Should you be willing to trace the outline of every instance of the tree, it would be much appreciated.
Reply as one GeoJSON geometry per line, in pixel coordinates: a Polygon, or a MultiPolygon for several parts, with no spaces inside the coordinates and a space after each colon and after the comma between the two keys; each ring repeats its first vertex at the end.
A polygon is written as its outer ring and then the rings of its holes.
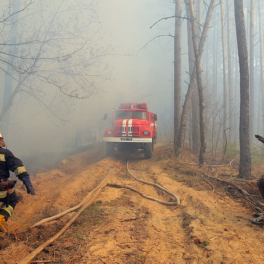
{"type": "Polygon", "coordinates": [[[262,14],[261,9],[260,0],[258,1],[259,7],[259,22],[260,40],[260,87],[261,95],[263,96],[260,96],[260,103],[259,108],[261,109],[262,107],[262,120],[259,122],[262,122],[263,125],[262,126],[263,132],[264,130],[264,100],[263,102],[264,94],[264,88],[263,77],[264,79],[263,72],[263,33],[262,18],[262,14]],[[262,98],[262,101],[261,99],[262,98]]]}
{"type": "MultiPolygon", "coordinates": [[[[199,153],[200,147],[200,138],[199,117],[199,100],[197,84],[195,82],[195,89],[192,95],[192,104],[191,102],[192,108],[192,141],[193,143],[192,148],[194,153],[199,153]]],[[[201,0],[197,0],[196,4],[197,16],[197,35],[200,39],[201,35],[201,0]]],[[[193,47],[193,43],[191,40],[191,51],[192,49],[191,57],[189,60],[189,64],[191,60],[195,61],[193,47]]],[[[191,28],[191,24],[189,21],[188,24],[190,23],[190,33],[188,30],[188,35],[190,34],[191,39],[192,37],[191,28]]],[[[189,71],[190,73],[193,71],[189,71]]]]}
{"type": "Polygon", "coordinates": [[[45,2],[41,1],[30,2],[30,8],[22,8],[19,19],[14,22],[18,28],[16,38],[16,53],[10,52],[9,48],[12,44],[8,39],[10,28],[8,24],[12,16],[5,15],[11,12],[4,12],[4,16],[0,25],[1,29],[0,58],[0,69],[7,74],[6,65],[11,65],[13,72],[11,76],[15,87],[8,87],[12,92],[5,106],[0,114],[0,120],[1,122],[14,104],[18,104],[22,105],[26,103],[29,97],[34,98],[44,108],[48,115],[63,120],[69,111],[72,102],[71,98],[83,99],[88,97],[97,92],[98,85],[109,78],[107,65],[101,62],[101,58],[110,54],[112,50],[107,40],[103,45],[104,36],[100,30],[100,25],[96,11],[97,0],[82,1],[62,0],[54,2],[50,0],[45,2]],[[10,56],[16,59],[9,63],[10,56]],[[68,100],[61,95],[65,95],[69,98],[68,100]],[[15,99],[20,95],[19,100],[15,99]]]}
{"type": "MultiPolygon", "coordinates": [[[[193,71],[191,74],[190,83],[188,86],[187,95],[186,93],[184,104],[182,110],[180,127],[179,134],[177,139],[175,152],[178,157],[181,154],[181,150],[183,145],[184,140],[187,126],[187,121],[190,104],[192,94],[194,90],[195,86],[194,87],[195,81],[194,83],[195,77],[196,68],[194,65],[193,71]]],[[[199,44],[199,48],[198,51],[201,57],[203,52],[204,46],[206,39],[212,14],[214,7],[215,0],[211,0],[209,5],[205,22],[203,26],[203,29],[201,37],[199,44]]],[[[186,0],[186,1],[188,5],[188,1],[186,0]]]]}
{"type": "Polygon", "coordinates": [[[181,112],[181,0],[175,0],[175,25],[174,46],[174,145],[176,142],[176,140],[178,136],[181,112]]]}
{"type": "Polygon", "coordinates": [[[243,0],[234,0],[235,15],[235,19],[237,36],[237,42],[239,59],[240,77],[240,124],[239,128],[240,142],[240,164],[239,173],[240,177],[244,178],[251,173],[251,158],[250,153],[249,130],[249,80],[248,57],[245,26],[243,8],[243,0]]]}
{"type": "Polygon", "coordinates": [[[253,139],[254,127],[254,115],[255,117],[254,110],[254,94],[255,96],[254,87],[254,45],[255,47],[254,38],[254,0],[250,0],[250,109],[250,141],[254,140],[253,139]]]}
{"type": "Polygon", "coordinates": [[[227,0],[227,5],[226,3],[227,11],[227,37],[228,63],[228,77],[229,97],[228,103],[229,107],[229,121],[230,119],[229,125],[230,123],[229,141],[232,142],[233,140],[234,129],[233,112],[233,88],[232,78],[233,76],[232,69],[232,65],[231,46],[231,37],[230,18],[230,0],[227,0]]]}
{"type": "Polygon", "coordinates": [[[196,74],[197,82],[199,97],[199,109],[200,129],[200,137],[201,145],[199,157],[199,164],[200,166],[204,165],[205,161],[206,145],[206,136],[205,127],[204,98],[202,80],[201,71],[202,73],[201,62],[201,56],[198,50],[198,47],[196,33],[196,28],[194,14],[193,4],[193,0],[189,0],[190,17],[192,28],[192,35],[193,47],[195,56],[196,74]]]}
{"type": "Polygon", "coordinates": [[[223,3],[223,2],[224,1],[220,0],[221,16],[221,20],[222,38],[222,45],[223,63],[223,111],[224,109],[223,116],[223,146],[225,143],[225,131],[227,127],[227,96],[228,98],[226,83],[226,58],[225,41],[224,22],[223,3]]]}

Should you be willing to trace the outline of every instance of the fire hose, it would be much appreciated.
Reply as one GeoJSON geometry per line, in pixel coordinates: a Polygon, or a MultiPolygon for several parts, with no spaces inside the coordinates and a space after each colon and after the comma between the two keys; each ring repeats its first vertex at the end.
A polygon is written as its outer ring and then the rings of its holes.
{"type": "Polygon", "coordinates": [[[47,222],[54,220],[60,217],[81,207],[67,224],[55,235],[47,241],[45,242],[33,251],[17,264],[27,264],[31,262],[40,252],[52,243],[62,235],[67,229],[77,218],[81,213],[81,212],[93,203],[93,202],[98,196],[104,187],[108,186],[118,188],[124,188],[128,189],[137,193],[143,197],[160,203],[166,205],[177,205],[180,203],[180,199],[174,194],[161,186],[157,184],[148,182],[141,180],[133,175],[128,166],[129,162],[131,156],[128,157],[126,168],[130,175],[136,180],[145,184],[151,185],[159,189],[164,191],[173,196],[176,201],[174,202],[166,202],[143,194],[129,187],[119,185],[115,184],[105,184],[107,179],[113,170],[111,170],[98,186],[89,193],[78,205],[63,212],[52,217],[47,218],[40,221],[32,226],[35,227],[47,222]]]}

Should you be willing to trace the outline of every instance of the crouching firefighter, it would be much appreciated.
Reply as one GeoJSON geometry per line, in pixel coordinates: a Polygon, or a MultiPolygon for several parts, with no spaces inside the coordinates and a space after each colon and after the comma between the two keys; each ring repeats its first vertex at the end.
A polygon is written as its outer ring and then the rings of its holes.
{"type": "Polygon", "coordinates": [[[5,144],[1,131],[0,133],[0,202],[3,203],[0,209],[0,231],[5,232],[7,231],[4,224],[12,214],[17,203],[18,203],[18,199],[14,187],[17,181],[12,181],[8,179],[10,176],[9,171],[14,172],[18,178],[22,181],[26,188],[28,194],[35,195],[35,192],[33,187],[28,173],[23,165],[21,160],[15,157],[11,151],[5,148],[5,144]]]}

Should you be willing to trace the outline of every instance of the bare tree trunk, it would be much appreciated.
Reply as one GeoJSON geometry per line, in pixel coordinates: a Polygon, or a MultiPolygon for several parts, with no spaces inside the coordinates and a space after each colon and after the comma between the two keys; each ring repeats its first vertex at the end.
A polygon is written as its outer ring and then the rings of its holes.
{"type": "Polygon", "coordinates": [[[175,26],[174,47],[174,145],[176,144],[176,140],[178,136],[180,123],[181,111],[181,17],[180,19],[181,13],[181,0],[176,0],[175,3],[175,26]]]}
{"type": "Polygon", "coordinates": [[[216,134],[215,123],[215,119],[217,107],[216,105],[217,99],[217,90],[216,86],[217,80],[217,66],[216,68],[217,62],[217,58],[216,60],[217,54],[216,44],[217,40],[216,39],[217,35],[217,31],[216,26],[217,26],[216,21],[216,15],[214,18],[214,26],[213,45],[213,82],[212,89],[213,87],[212,94],[212,102],[213,104],[212,109],[213,113],[212,118],[213,116],[212,125],[212,144],[211,148],[212,154],[212,158],[213,160],[214,148],[214,142],[215,138],[214,135],[216,134]]]}
{"type": "Polygon", "coordinates": [[[254,129],[254,115],[255,117],[254,108],[254,44],[255,46],[254,41],[254,0],[251,0],[250,4],[250,141],[251,143],[253,139],[254,129]]]}
{"type": "Polygon", "coordinates": [[[246,35],[244,19],[243,6],[243,0],[234,0],[235,14],[236,27],[237,35],[237,41],[239,58],[240,74],[240,124],[239,128],[240,142],[240,164],[239,173],[240,177],[244,178],[251,173],[251,157],[250,153],[249,130],[249,80],[248,57],[246,38],[246,35]]]}
{"type": "Polygon", "coordinates": [[[248,0],[247,5],[247,36],[246,34],[247,38],[247,45],[249,51],[250,48],[250,4],[251,0],[248,0]]]}
{"type": "MultiPolygon", "coordinates": [[[[193,151],[195,153],[199,153],[200,145],[200,140],[199,119],[199,106],[198,91],[197,84],[195,81],[195,87],[194,91],[192,95],[192,131],[193,151]]],[[[200,28],[201,22],[201,0],[197,0],[197,7],[196,5],[197,13],[197,36],[201,37],[201,32],[200,28]]],[[[192,38],[191,27],[191,23],[190,21],[186,22],[189,24],[188,37],[190,37],[191,41],[190,51],[192,55],[191,59],[193,60],[193,65],[194,63],[194,55],[192,38]]],[[[188,12],[189,17],[190,19],[189,7],[187,12],[188,12]]],[[[191,70],[190,73],[192,72],[191,70]]]]}
{"type": "MultiPolygon", "coordinates": [[[[195,57],[194,59],[194,54],[193,47],[191,30],[190,15],[189,8],[186,8],[186,12],[188,20],[187,19],[187,23],[188,43],[188,52],[189,72],[189,84],[191,80],[191,74],[193,71],[194,63],[195,57]]],[[[188,119],[188,123],[187,125],[189,129],[188,134],[190,142],[192,143],[190,147],[193,151],[195,153],[197,153],[198,153],[199,149],[199,146],[197,152],[196,152],[195,148],[195,140],[197,137],[194,132],[195,131],[196,131],[194,124],[196,123],[194,119],[196,118],[196,114],[194,110],[193,95],[192,97],[192,112],[190,111],[188,115],[189,115],[188,119]],[[191,121],[191,122],[189,121],[190,119],[191,121]]]]}
{"type": "MultiPolygon", "coordinates": [[[[191,98],[193,91],[195,87],[194,85],[195,75],[195,67],[196,69],[195,65],[193,71],[191,75],[191,79],[185,99],[182,111],[180,128],[178,138],[176,143],[176,147],[175,152],[178,157],[181,153],[181,149],[183,145],[184,140],[186,131],[188,114],[190,105],[191,98]]],[[[203,27],[203,30],[201,38],[199,45],[199,52],[200,56],[201,56],[203,52],[204,44],[206,40],[208,30],[215,2],[215,0],[211,0],[208,10],[206,20],[203,27]]],[[[188,4],[188,0],[185,0],[185,3],[188,4]]]]}
{"type": "MultiPolygon", "coordinates": [[[[237,139],[237,135],[239,134],[238,123],[239,123],[238,120],[239,104],[238,106],[239,99],[238,92],[239,88],[238,83],[238,58],[237,49],[235,53],[236,54],[235,61],[235,72],[236,70],[235,77],[235,105],[234,109],[235,109],[234,128],[234,133],[233,138],[235,139],[237,139]]],[[[235,140],[235,142],[239,142],[236,140],[235,140]]]]}
{"type": "Polygon", "coordinates": [[[259,89],[260,93],[259,98],[259,112],[260,112],[259,116],[260,118],[258,124],[260,125],[262,122],[262,127],[261,125],[259,130],[260,130],[264,131],[264,109],[264,104],[263,97],[264,93],[263,80],[263,35],[262,18],[262,14],[261,9],[262,7],[260,3],[260,0],[258,0],[259,12],[259,23],[260,41],[260,80],[259,89]]]}
{"type": "Polygon", "coordinates": [[[262,125],[263,133],[264,133],[264,97],[264,93],[263,70],[263,50],[263,35],[262,18],[262,14],[261,10],[262,6],[260,4],[260,0],[258,1],[259,7],[259,23],[260,41],[259,39],[260,45],[260,80],[259,87],[261,92],[261,96],[260,96],[262,99],[260,107],[259,105],[260,110],[262,107],[262,119],[260,122],[262,121],[262,125]]]}
{"type": "MultiPolygon", "coordinates": [[[[9,54],[7,67],[5,75],[5,81],[3,97],[2,111],[5,109],[11,97],[13,88],[13,75],[14,71],[13,69],[13,65],[15,65],[14,61],[16,60],[17,46],[16,47],[17,39],[17,29],[18,23],[19,13],[21,2],[20,0],[15,0],[12,5],[12,9],[11,13],[14,14],[11,18],[10,24],[11,28],[10,33],[9,32],[10,38],[9,42],[10,44],[8,54],[9,54]]],[[[8,127],[8,123],[4,122],[1,126],[1,130],[5,132],[6,132],[6,139],[7,141],[8,133],[7,134],[8,127]]],[[[5,120],[9,120],[9,115],[10,111],[9,110],[6,114],[5,120]]]]}
{"type": "MultiPolygon", "coordinates": [[[[215,39],[218,37],[216,27],[216,16],[214,19],[214,32],[213,49],[213,92],[212,90],[213,100],[216,101],[217,101],[217,44],[216,44],[218,40],[219,39],[215,39]]],[[[215,106],[214,107],[215,109],[215,106]]]]}
{"type": "Polygon", "coordinates": [[[229,122],[230,126],[229,137],[229,141],[232,142],[233,140],[234,123],[233,118],[233,92],[232,75],[233,77],[232,70],[231,43],[231,38],[230,19],[230,0],[227,0],[227,34],[228,52],[228,72],[229,100],[229,122]]]}
{"type": "Polygon", "coordinates": [[[223,0],[220,0],[221,15],[221,19],[222,37],[222,44],[223,62],[223,111],[223,145],[225,145],[225,131],[227,127],[227,102],[228,94],[227,96],[226,78],[226,59],[225,42],[224,23],[223,4],[223,0]]]}
{"type": "Polygon", "coordinates": [[[192,36],[194,52],[195,56],[196,72],[197,83],[198,87],[199,99],[199,105],[200,125],[200,137],[201,145],[199,159],[199,164],[200,166],[204,165],[205,161],[206,145],[206,140],[205,123],[204,98],[202,80],[201,72],[202,74],[201,63],[201,55],[199,54],[197,41],[196,34],[196,28],[194,14],[193,4],[193,0],[190,0],[189,3],[190,15],[192,27],[192,36]]]}

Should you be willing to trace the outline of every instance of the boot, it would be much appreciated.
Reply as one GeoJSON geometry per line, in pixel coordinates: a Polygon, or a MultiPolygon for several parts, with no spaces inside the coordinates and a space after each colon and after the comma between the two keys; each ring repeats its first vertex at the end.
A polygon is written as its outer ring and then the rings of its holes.
{"type": "Polygon", "coordinates": [[[250,222],[254,224],[260,225],[264,225],[264,214],[262,213],[260,214],[256,214],[255,213],[254,218],[250,219],[250,222]]]}
{"type": "Polygon", "coordinates": [[[7,233],[6,227],[5,229],[4,224],[6,220],[5,221],[5,216],[1,215],[0,216],[0,231],[5,233],[6,231],[7,233]]]}

